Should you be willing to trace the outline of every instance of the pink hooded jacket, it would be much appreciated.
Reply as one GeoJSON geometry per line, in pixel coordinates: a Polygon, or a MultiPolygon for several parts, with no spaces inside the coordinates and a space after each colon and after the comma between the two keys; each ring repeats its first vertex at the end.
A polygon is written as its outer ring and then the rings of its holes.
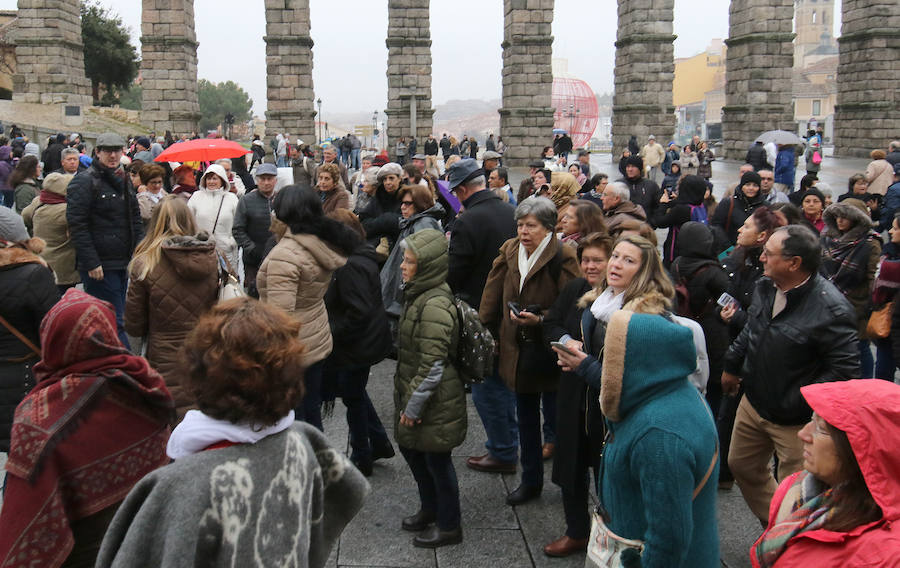
{"type": "MultiPolygon", "coordinates": [[[[876,379],[866,379],[815,384],[800,388],[801,392],[812,409],[827,422],[846,433],[867,485],[874,499],[884,513],[883,519],[856,528],[845,533],[821,529],[804,532],[792,538],[775,564],[776,568],[840,566],[844,568],[881,567],[900,567],[900,453],[896,450],[900,438],[900,386],[888,381],[876,379]]],[[[781,483],[772,500],[769,522],[771,526],[787,491],[798,474],[794,474],[781,483]]],[[[754,568],[759,566],[755,551],[758,541],[751,548],[750,558],[754,568]]]]}

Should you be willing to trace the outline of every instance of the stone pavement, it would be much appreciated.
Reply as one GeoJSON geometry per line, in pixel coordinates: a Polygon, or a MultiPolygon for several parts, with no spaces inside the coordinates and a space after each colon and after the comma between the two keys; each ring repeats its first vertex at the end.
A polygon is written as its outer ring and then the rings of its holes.
{"type": "MultiPolygon", "coordinates": [[[[346,529],[328,563],[328,568],[361,567],[469,568],[518,567],[574,568],[584,566],[584,555],[578,555],[565,559],[547,558],[542,551],[543,545],[563,534],[564,526],[560,489],[550,481],[552,461],[545,462],[545,488],[540,499],[518,507],[505,505],[506,494],[518,486],[518,476],[476,472],[465,466],[465,457],[484,453],[484,431],[474,407],[470,402],[468,435],[464,443],[452,453],[459,481],[464,539],[462,544],[432,551],[413,547],[411,542],[413,535],[400,529],[400,519],[418,510],[417,491],[411,474],[399,452],[395,458],[376,462],[373,476],[369,478],[372,489],[362,510],[346,529]]],[[[745,505],[738,489],[719,491],[719,526],[723,567],[749,567],[747,551],[760,531],[758,524],[745,505]]],[[[394,361],[386,361],[372,368],[368,391],[392,439],[390,424],[393,416],[392,394],[394,361]]],[[[325,421],[326,432],[336,447],[349,449],[343,404],[337,402],[332,416],[325,421]]]]}

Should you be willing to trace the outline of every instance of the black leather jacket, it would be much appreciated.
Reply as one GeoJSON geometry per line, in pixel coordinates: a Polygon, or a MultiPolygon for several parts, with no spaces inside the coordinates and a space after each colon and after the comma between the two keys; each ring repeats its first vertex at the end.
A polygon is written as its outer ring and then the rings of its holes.
{"type": "Polygon", "coordinates": [[[800,425],[810,420],[811,410],[800,394],[800,387],[814,383],[855,378],[859,377],[859,363],[856,313],[851,304],[832,284],[816,273],[804,284],[787,292],[787,304],[783,311],[772,319],[772,308],[775,297],[775,287],[769,278],[761,278],[757,284],[746,325],[725,354],[724,370],[742,378],[745,395],[762,418],[781,425],[800,425]]]}

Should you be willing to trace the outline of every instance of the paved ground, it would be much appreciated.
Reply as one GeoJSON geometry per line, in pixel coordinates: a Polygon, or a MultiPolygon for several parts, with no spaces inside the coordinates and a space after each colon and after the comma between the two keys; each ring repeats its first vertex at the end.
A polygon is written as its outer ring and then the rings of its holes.
{"type": "MultiPolygon", "coordinates": [[[[400,519],[418,509],[417,493],[412,476],[401,456],[377,462],[371,480],[372,490],[363,509],[346,529],[328,564],[328,568],[349,567],[463,567],[468,568],[525,567],[574,568],[584,566],[583,554],[564,559],[550,559],[543,554],[542,546],[563,534],[564,526],[560,490],[550,482],[551,461],[545,462],[545,487],[541,499],[513,509],[505,504],[505,495],[519,484],[516,476],[475,472],[465,466],[464,457],[483,454],[484,432],[474,407],[469,403],[469,433],[464,444],[453,452],[461,493],[464,540],[462,544],[432,551],[415,548],[411,543],[413,534],[400,530],[400,519]]],[[[731,567],[748,567],[747,550],[761,530],[736,489],[719,492],[719,525],[723,565],[731,567]]],[[[393,414],[391,390],[394,362],[386,361],[373,368],[368,391],[387,427],[393,414]]],[[[349,450],[343,405],[337,402],[334,415],[325,423],[326,432],[335,445],[349,450]]]]}

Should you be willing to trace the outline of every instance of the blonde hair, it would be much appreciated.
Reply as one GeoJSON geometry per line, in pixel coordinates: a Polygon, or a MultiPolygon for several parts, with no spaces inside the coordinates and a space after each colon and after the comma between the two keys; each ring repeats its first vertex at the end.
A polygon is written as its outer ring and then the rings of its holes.
{"type": "MultiPolygon", "coordinates": [[[[657,247],[647,239],[637,235],[628,235],[618,238],[613,246],[613,252],[620,243],[628,243],[640,249],[641,257],[641,265],[624,292],[623,301],[623,309],[644,313],[661,313],[671,308],[675,292],[674,287],[663,266],[657,247]]],[[[579,307],[586,307],[597,298],[608,285],[605,276],[598,286],[584,295],[579,302],[579,307]]]]}
{"type": "Polygon", "coordinates": [[[189,236],[197,233],[197,227],[194,217],[184,200],[175,195],[167,195],[161,199],[153,212],[146,236],[137,246],[129,266],[129,272],[134,280],[143,280],[154,270],[161,260],[161,251],[163,243],[168,239],[175,236],[189,236]]]}
{"type": "Polygon", "coordinates": [[[454,154],[445,159],[445,171],[450,168],[450,166],[461,159],[459,155],[454,154]]]}

